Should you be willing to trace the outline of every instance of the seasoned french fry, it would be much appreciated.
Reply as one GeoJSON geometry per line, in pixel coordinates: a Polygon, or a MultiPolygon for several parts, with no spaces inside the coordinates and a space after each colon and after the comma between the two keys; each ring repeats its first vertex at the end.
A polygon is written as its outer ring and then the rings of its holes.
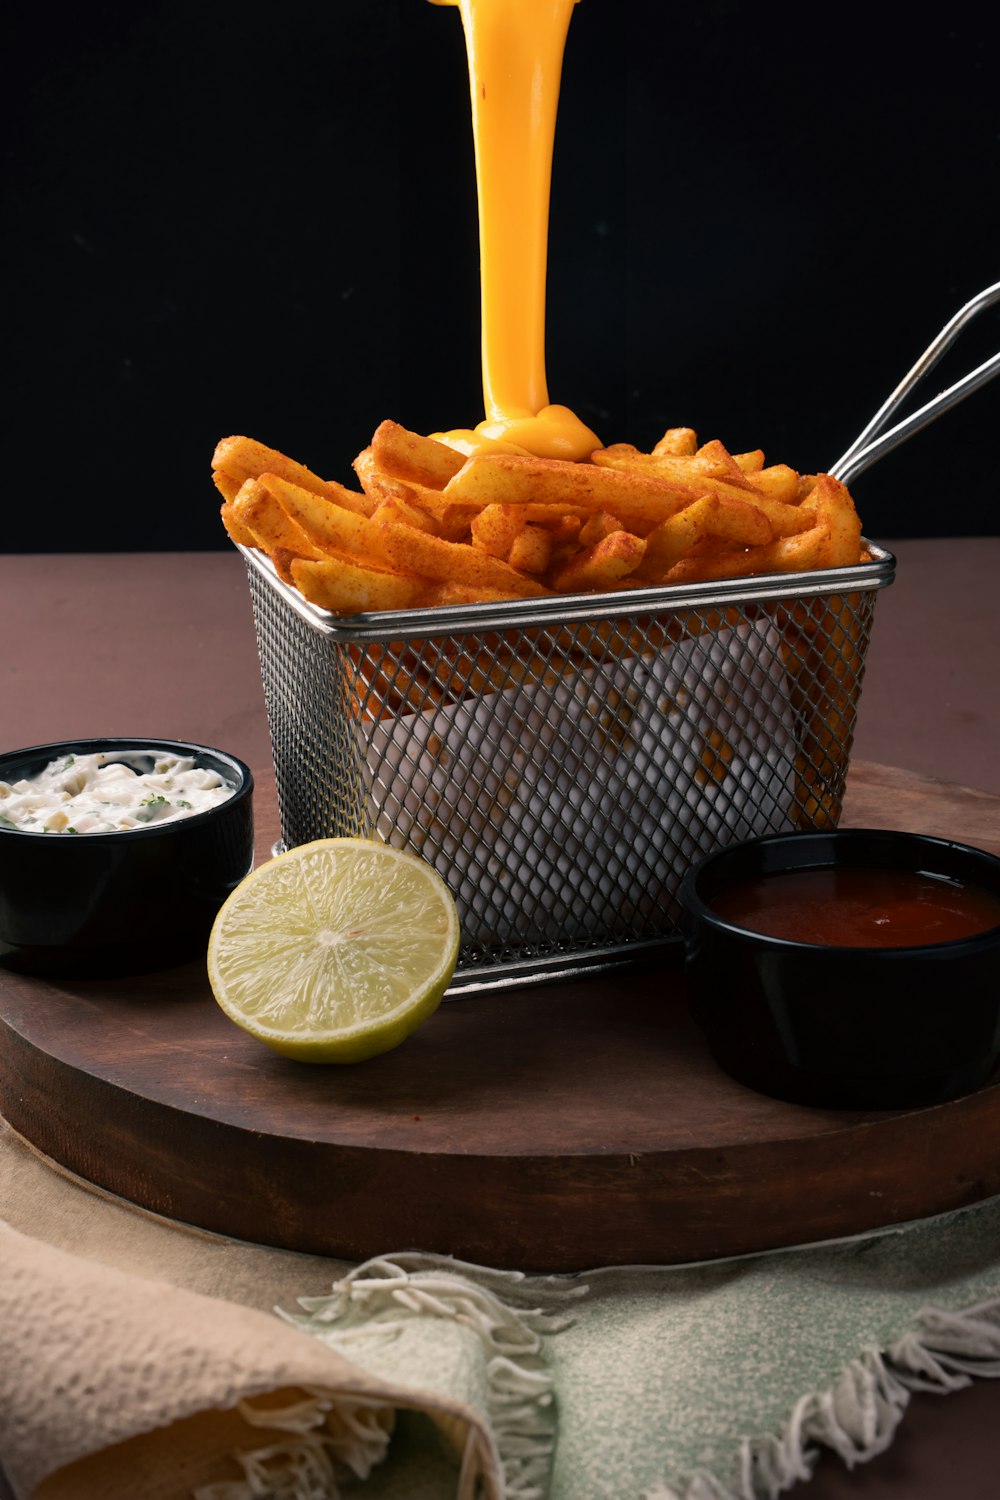
{"type": "Polygon", "coordinates": [[[782,573],[812,570],[833,565],[827,560],[831,553],[831,531],[829,523],[824,522],[796,535],[781,538],[761,547],[739,550],[724,546],[715,546],[698,543],[690,553],[669,569],[662,581],[666,583],[686,583],[749,576],[771,572],[782,573]]]}
{"type": "Polygon", "coordinates": [[[307,468],[277,451],[247,437],[233,436],[220,441],[213,456],[213,469],[242,484],[248,478],[258,478],[265,473],[271,473],[315,494],[322,495],[334,502],[360,514],[370,514],[372,507],[366,496],[350,491],[336,481],[324,481],[307,468]]]}
{"type": "Polygon", "coordinates": [[[817,476],[815,487],[810,496],[810,501],[815,503],[818,525],[828,525],[830,533],[827,558],[820,566],[841,566],[858,562],[860,557],[861,525],[852,500],[845,486],[827,473],[817,476]]]}
{"type": "Polygon", "coordinates": [[[241,487],[232,506],[233,513],[241,526],[251,533],[255,545],[272,557],[277,550],[284,550],[301,557],[314,558],[323,555],[299,525],[293,520],[260,480],[247,479],[241,487]]]}
{"type": "Polygon", "coordinates": [[[708,535],[719,537],[735,544],[753,548],[763,546],[773,540],[774,532],[768,516],[753,500],[728,497],[712,496],[696,503],[705,506],[704,529],[708,535]]]}
{"type": "Polygon", "coordinates": [[[353,557],[368,565],[403,574],[416,574],[433,581],[453,581],[503,591],[507,597],[537,597],[549,591],[540,584],[477,548],[450,542],[407,526],[360,517],[268,474],[262,481],[307,536],[325,552],[353,557]]]}
{"type": "Polygon", "coordinates": [[[689,455],[645,453],[629,444],[615,444],[595,451],[591,456],[594,463],[606,467],[629,469],[675,480],[695,487],[699,494],[706,492],[705,480],[722,481],[737,489],[750,489],[750,480],[719,440],[713,440],[689,455]]]}
{"type": "Polygon", "coordinates": [[[760,547],[773,539],[772,527],[764,513],[754,505],[742,500],[707,495],[657,527],[647,536],[647,549],[639,571],[642,579],[658,580],[704,536],[720,538],[737,547],[760,547]]]}
{"type": "Polygon", "coordinates": [[[279,504],[289,517],[323,553],[369,556],[378,535],[369,518],[361,516],[274,474],[264,474],[260,482],[279,504]]]}
{"type": "Polygon", "coordinates": [[[387,501],[397,500],[426,516],[432,524],[427,528],[448,540],[468,540],[470,523],[479,507],[445,502],[441,491],[412,480],[406,481],[392,477],[379,468],[373,448],[369,447],[361,452],[354,462],[354,468],[365,492],[377,506],[387,501]]]}
{"type": "Polygon", "coordinates": [[[290,571],[295,584],[307,600],[331,611],[350,614],[365,612],[404,609],[412,606],[425,586],[424,579],[378,571],[344,558],[316,560],[296,559],[290,562],[290,571]]]}
{"type": "Polygon", "coordinates": [[[435,492],[423,487],[414,486],[410,503],[420,509],[431,518],[435,534],[446,540],[456,542],[467,542],[471,539],[470,524],[481,509],[478,505],[447,501],[440,492],[435,492]]]}
{"type": "Polygon", "coordinates": [[[214,470],[212,476],[213,482],[227,504],[231,504],[239,491],[242,482],[220,470],[214,470]]]}
{"type": "Polygon", "coordinates": [[[611,533],[624,529],[619,518],[602,509],[592,514],[580,529],[579,540],[582,546],[592,546],[611,533]]]}
{"type": "Polygon", "coordinates": [[[389,499],[382,502],[373,513],[371,519],[376,522],[386,520],[402,525],[407,525],[419,530],[435,534],[434,519],[419,506],[400,499],[389,499]]]}
{"type": "Polygon", "coordinates": [[[627,445],[613,445],[609,448],[595,451],[592,457],[593,463],[601,468],[645,477],[652,481],[671,485],[697,498],[709,494],[738,499],[752,499],[754,492],[750,477],[745,476],[738,470],[722,478],[698,466],[695,458],[656,458],[652,455],[643,454],[627,445]]]}
{"type": "Polygon", "coordinates": [[[507,560],[513,543],[524,524],[514,512],[514,507],[493,504],[485,507],[471,522],[471,535],[473,544],[494,557],[507,560]]]}
{"type": "Polygon", "coordinates": [[[504,591],[447,580],[427,584],[421,592],[417,601],[420,608],[477,603],[492,603],[507,600],[510,596],[504,591]]]}
{"type": "Polygon", "coordinates": [[[287,548],[277,547],[268,555],[282,581],[293,587],[297,587],[291,571],[291,562],[299,559],[299,555],[287,548]]]}
{"type": "Polygon", "coordinates": [[[782,502],[792,505],[798,501],[798,473],[786,465],[777,464],[746,474],[756,491],[775,501],[782,502]]]}
{"type": "Polygon", "coordinates": [[[733,455],[734,461],[745,475],[753,475],[757,473],[763,468],[765,456],[763,450],[757,449],[747,452],[733,455]]]}
{"type": "Polygon", "coordinates": [[[667,429],[663,436],[654,447],[653,454],[658,457],[665,456],[687,456],[696,454],[698,446],[696,433],[692,429],[684,427],[667,429]]]}
{"type": "Polygon", "coordinates": [[[508,557],[509,564],[519,571],[537,575],[543,574],[551,561],[553,550],[553,540],[551,532],[545,527],[534,524],[527,524],[520,529],[511,546],[508,557]]]}
{"type": "Polygon", "coordinates": [[[375,432],[371,446],[374,459],[378,468],[391,477],[406,481],[412,481],[440,490],[465,462],[464,456],[433,439],[420,436],[391,421],[384,421],[375,432]]]}
{"type": "Polygon", "coordinates": [[[387,522],[377,523],[369,523],[377,533],[376,557],[393,569],[415,571],[432,580],[450,581],[504,591],[508,597],[540,597],[550,591],[536,580],[521,574],[501,560],[477,548],[451,542],[387,522]]]}
{"type": "Polygon", "coordinates": [[[239,480],[240,485],[246,478],[257,478],[264,472],[276,473],[305,488],[321,494],[324,490],[324,481],[310,470],[279,452],[253,439],[241,436],[230,436],[217,443],[212,462],[213,469],[239,480]]]}
{"type": "Polygon", "coordinates": [[[801,504],[793,504],[773,499],[761,494],[746,497],[769,521],[775,538],[793,535],[804,531],[816,524],[816,509],[814,503],[808,501],[801,504]]]}
{"type": "Polygon", "coordinates": [[[659,580],[662,584],[685,584],[748,576],[758,570],[755,553],[728,545],[716,538],[706,538],[695,543],[688,553],[666,571],[659,580]]]}
{"type": "Polygon", "coordinates": [[[255,536],[240,521],[234,512],[232,504],[225,502],[220,509],[220,514],[227,533],[234,542],[238,545],[252,548],[257,546],[255,536]]]}
{"type": "Polygon", "coordinates": [[[487,503],[513,504],[530,502],[593,512],[603,510],[616,515],[628,531],[644,531],[693,502],[701,492],[669,478],[610,466],[519,457],[512,455],[474,455],[448,484],[444,493],[450,498],[487,503]]]}
{"type": "Polygon", "coordinates": [[[553,588],[558,592],[571,592],[605,588],[632,574],[641,562],[646,548],[645,540],[624,530],[609,534],[562,566],[551,580],[553,588]]]}
{"type": "Polygon", "coordinates": [[[727,478],[739,486],[743,481],[743,471],[722,443],[716,439],[701,446],[688,461],[693,471],[719,478],[727,478]]]}
{"type": "Polygon", "coordinates": [[[352,465],[364,492],[377,504],[390,499],[412,500],[413,491],[410,485],[385,473],[379,468],[372,448],[370,446],[357,455],[352,465]]]}

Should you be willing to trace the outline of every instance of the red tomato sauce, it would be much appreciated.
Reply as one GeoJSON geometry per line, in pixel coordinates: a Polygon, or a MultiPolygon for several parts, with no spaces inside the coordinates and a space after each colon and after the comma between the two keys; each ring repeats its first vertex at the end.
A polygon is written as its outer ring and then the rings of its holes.
{"type": "Polygon", "coordinates": [[[894,869],[837,866],[820,869],[780,872],[761,877],[718,894],[710,903],[712,910],[727,921],[760,934],[812,944],[880,948],[920,946],[968,937],[1000,924],[1000,898],[977,887],[918,872],[894,869]]]}

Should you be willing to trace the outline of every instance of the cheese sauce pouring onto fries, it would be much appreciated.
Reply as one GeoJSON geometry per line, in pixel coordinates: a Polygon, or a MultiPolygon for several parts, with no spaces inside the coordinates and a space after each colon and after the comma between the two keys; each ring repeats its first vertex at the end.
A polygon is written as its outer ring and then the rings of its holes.
{"type": "Polygon", "coordinates": [[[569,408],[548,402],[544,345],[548,221],[552,158],[563,51],[575,0],[431,0],[435,3],[459,6],[467,46],[477,179],[480,247],[483,387],[487,419],[474,430],[459,430],[434,435],[463,452],[502,451],[581,461],[600,445],[599,439],[569,408]]]}
{"type": "Polygon", "coordinates": [[[545,369],[545,288],[551,165],[563,51],[575,0],[432,0],[459,8],[467,42],[479,201],[484,421],[476,428],[427,437],[385,420],[353,463],[361,491],[322,478],[282,453],[243,437],[226,438],[216,447],[212,476],[223,497],[222,520],[235,543],[266,552],[280,576],[314,604],[342,615],[444,606],[796,572],[855,564],[861,559],[861,527],[847,488],[829,475],[802,475],[785,464],[766,465],[761,449],[733,454],[718,440],[701,443],[689,427],[669,427],[650,452],[600,441],[567,407],[549,403],[545,369]]]}

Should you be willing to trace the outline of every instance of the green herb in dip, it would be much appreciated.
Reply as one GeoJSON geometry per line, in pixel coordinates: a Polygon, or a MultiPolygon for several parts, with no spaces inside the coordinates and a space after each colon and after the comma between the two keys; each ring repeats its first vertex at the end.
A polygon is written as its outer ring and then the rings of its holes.
{"type": "Polygon", "coordinates": [[[31,832],[102,833],[143,827],[194,815],[227,800],[235,790],[214,771],[195,766],[193,757],[166,752],[155,754],[125,751],[69,756],[53,761],[40,774],[11,783],[0,782],[0,825],[31,832]],[[152,771],[137,769],[129,760],[145,763],[154,760],[152,771]]]}

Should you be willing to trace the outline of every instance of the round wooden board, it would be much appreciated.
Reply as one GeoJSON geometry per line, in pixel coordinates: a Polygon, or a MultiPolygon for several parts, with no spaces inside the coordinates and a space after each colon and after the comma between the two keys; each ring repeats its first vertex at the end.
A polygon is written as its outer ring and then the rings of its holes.
{"type": "MultiPolygon", "coordinates": [[[[497,1266],[564,1271],[609,1264],[699,1260],[855,1233],[961,1206],[1000,1192],[1000,1082],[945,1106],[907,1113],[809,1110],[762,1097],[726,1078],[712,1062],[686,1010],[678,951],[673,947],[644,969],[451,1001],[399,1050],[351,1068],[315,1068],[280,1059],[232,1026],[213,1002],[200,964],[121,981],[41,981],[5,974],[0,980],[0,1108],[17,1131],[66,1168],[151,1210],[241,1239],[352,1259],[406,1247],[437,1251],[497,1266]]],[[[919,827],[1000,850],[1000,798],[880,768],[859,766],[852,774],[847,818],[856,825],[919,827]]],[[[257,812],[262,853],[277,835],[273,795],[263,777],[257,812]]]]}

